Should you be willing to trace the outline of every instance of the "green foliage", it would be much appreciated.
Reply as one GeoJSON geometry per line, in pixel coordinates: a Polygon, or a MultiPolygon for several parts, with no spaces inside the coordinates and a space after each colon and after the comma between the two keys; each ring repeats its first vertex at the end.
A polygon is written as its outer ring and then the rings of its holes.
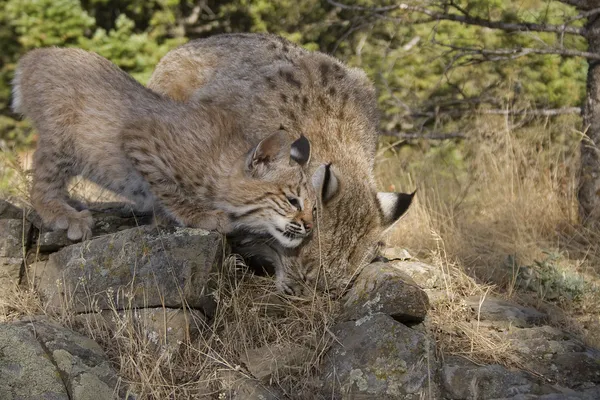
{"type": "Polygon", "coordinates": [[[564,259],[562,254],[550,252],[545,252],[546,257],[541,260],[535,260],[532,265],[525,266],[521,266],[516,269],[516,282],[517,286],[524,290],[535,292],[542,299],[548,301],[576,303],[580,302],[589,294],[598,295],[600,289],[594,284],[587,281],[584,276],[575,271],[573,267],[566,266],[561,263],[564,259]]]}
{"type": "MultiPolygon", "coordinates": [[[[586,50],[584,38],[571,35],[508,32],[448,21],[422,23],[424,15],[397,10],[381,18],[371,13],[342,9],[320,0],[209,0],[205,2],[184,0],[0,0],[0,114],[13,118],[8,108],[12,75],[18,58],[30,49],[43,46],[74,46],[94,51],[111,60],[142,82],[146,82],[158,60],[168,51],[187,40],[224,32],[269,32],[279,34],[310,49],[329,52],[352,65],[363,68],[375,82],[380,94],[379,100],[383,113],[383,128],[391,130],[415,130],[421,124],[412,120],[408,110],[420,108],[429,111],[439,108],[475,107],[468,102],[476,98],[493,107],[556,107],[581,105],[585,94],[586,61],[578,58],[564,58],[554,55],[532,55],[509,60],[480,63],[471,55],[457,58],[447,45],[481,49],[501,49],[525,47],[556,47],[560,45],[571,49],[586,50]]],[[[435,7],[436,0],[430,0],[430,10],[459,13],[459,9],[475,18],[490,19],[495,21],[545,23],[560,25],[577,14],[577,10],[558,1],[538,0],[454,0],[455,7],[435,7]]],[[[424,127],[460,130],[455,117],[427,118],[424,127]]],[[[397,3],[390,0],[339,0],[348,4],[366,7],[380,7],[397,3]]],[[[20,136],[29,130],[17,130],[9,134],[2,128],[0,139],[26,143],[20,136]]],[[[585,20],[577,20],[570,25],[581,25],[585,20]]],[[[415,1],[416,5],[428,4],[415,1]]]]}

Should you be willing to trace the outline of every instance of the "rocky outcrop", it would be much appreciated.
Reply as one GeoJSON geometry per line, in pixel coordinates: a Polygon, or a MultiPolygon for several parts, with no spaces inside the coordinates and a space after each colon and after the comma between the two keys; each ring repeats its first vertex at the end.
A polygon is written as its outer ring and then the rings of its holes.
{"type": "Polygon", "coordinates": [[[323,378],[328,398],[419,399],[433,394],[439,396],[439,391],[436,382],[435,348],[432,342],[427,336],[396,321],[389,316],[382,313],[378,313],[365,316],[359,320],[346,322],[336,325],[332,330],[335,340],[330,350],[327,354],[322,368],[323,378]]]}
{"type": "MultiPolygon", "coordinates": [[[[269,340],[228,355],[227,367],[215,370],[211,378],[217,381],[194,395],[211,397],[216,392],[228,399],[457,399],[600,399],[600,354],[563,330],[549,326],[549,317],[536,309],[494,297],[449,298],[444,271],[413,259],[402,249],[387,250],[389,261],[370,264],[361,271],[344,297],[330,309],[341,310],[325,331],[292,342],[281,341],[275,334],[269,340]],[[428,316],[429,308],[449,303],[459,301],[481,334],[488,332],[501,336],[508,352],[520,361],[512,369],[498,364],[482,365],[449,354],[439,357],[428,316]],[[275,383],[300,371],[314,371],[309,386],[319,392],[310,394],[290,393],[275,383]],[[326,350],[314,352],[318,340],[326,350]]],[[[92,239],[83,243],[71,243],[63,232],[46,231],[37,216],[0,201],[0,300],[17,286],[37,290],[50,314],[69,314],[73,330],[105,332],[104,342],[125,329],[142,339],[146,348],[167,360],[176,360],[179,354],[218,325],[212,317],[221,294],[217,277],[223,278],[223,261],[229,252],[225,239],[219,234],[196,229],[151,226],[152,216],[135,213],[126,205],[94,205],[95,224],[92,239]]],[[[24,398],[79,399],[132,398],[97,343],[41,316],[26,320],[0,323],[0,399],[24,398]]],[[[251,309],[275,321],[289,319],[291,300],[276,293],[263,292],[251,309]]]]}
{"type": "Polygon", "coordinates": [[[398,321],[408,323],[421,322],[425,317],[429,308],[429,301],[427,295],[415,282],[411,277],[405,274],[393,264],[378,262],[367,265],[358,276],[354,284],[346,296],[344,305],[343,320],[357,320],[376,313],[383,313],[392,317],[398,321]]]}
{"type": "Polygon", "coordinates": [[[88,312],[114,308],[158,307],[162,306],[179,308],[186,304],[193,308],[211,309],[208,284],[211,273],[217,271],[224,256],[224,238],[219,234],[198,229],[178,228],[163,230],[147,227],[139,227],[125,230],[66,247],[51,255],[47,261],[31,265],[28,276],[33,277],[39,291],[44,295],[49,309],[57,311],[66,309],[78,312],[88,312]]]}
{"type": "Polygon", "coordinates": [[[76,400],[98,400],[120,398],[127,398],[125,389],[119,387],[119,380],[116,372],[109,362],[101,348],[92,340],[45,319],[31,320],[0,324],[0,395],[1,399],[53,399],[76,400]]]}
{"type": "Polygon", "coordinates": [[[6,201],[0,200],[0,299],[4,296],[9,295],[10,290],[19,284],[22,273],[24,256],[29,239],[31,230],[31,224],[24,217],[24,212],[6,201]]]}

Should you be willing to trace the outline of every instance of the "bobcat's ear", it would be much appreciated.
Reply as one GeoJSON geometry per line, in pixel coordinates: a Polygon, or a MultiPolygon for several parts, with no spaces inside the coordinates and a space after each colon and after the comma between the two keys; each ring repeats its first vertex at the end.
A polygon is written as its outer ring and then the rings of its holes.
{"type": "Polygon", "coordinates": [[[386,228],[391,225],[401,218],[406,212],[411,204],[416,191],[410,194],[389,192],[381,192],[377,193],[377,199],[383,215],[383,224],[386,228]]]}
{"type": "Polygon", "coordinates": [[[290,160],[295,162],[302,166],[308,165],[310,161],[311,155],[311,146],[309,140],[303,135],[301,135],[300,138],[293,142],[291,146],[290,153],[290,160]]]}
{"type": "Polygon", "coordinates": [[[323,164],[317,168],[315,172],[312,177],[312,182],[313,186],[319,195],[323,204],[327,203],[338,191],[339,187],[339,181],[331,167],[332,167],[331,163],[327,164],[323,164]]]}
{"type": "Polygon", "coordinates": [[[247,160],[247,168],[249,172],[254,172],[262,166],[266,166],[277,158],[282,148],[284,142],[282,132],[276,132],[263,139],[251,150],[247,160]]]}

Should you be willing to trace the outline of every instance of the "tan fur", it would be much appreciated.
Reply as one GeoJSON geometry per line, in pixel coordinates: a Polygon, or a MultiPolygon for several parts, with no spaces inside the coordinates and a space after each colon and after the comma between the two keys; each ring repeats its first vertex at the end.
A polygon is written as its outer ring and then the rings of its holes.
{"type": "Polygon", "coordinates": [[[180,224],[208,229],[217,229],[225,233],[242,230],[259,235],[273,235],[285,246],[297,246],[311,231],[315,195],[304,168],[292,160],[291,153],[298,141],[294,135],[276,127],[258,139],[236,134],[241,128],[239,116],[225,110],[208,99],[184,104],[164,98],[141,85],[109,61],[95,54],[76,49],[51,48],[31,51],[20,60],[13,86],[15,111],[22,113],[33,121],[39,133],[38,146],[34,156],[33,204],[45,223],[55,228],[68,230],[68,236],[73,240],[89,237],[93,221],[88,210],[77,210],[70,204],[66,187],[71,176],[80,175],[130,199],[142,209],[162,208],[180,224]]]}
{"type": "MultiPolygon", "coordinates": [[[[375,90],[363,71],[346,67],[336,59],[321,53],[307,51],[277,36],[250,34],[231,34],[193,41],[168,53],[159,63],[149,83],[149,88],[177,100],[191,102],[207,99],[237,115],[244,121],[240,136],[257,140],[281,124],[296,135],[304,134],[313,145],[311,170],[314,182],[322,195],[323,180],[318,179],[318,170],[323,168],[322,163],[331,163],[329,172],[338,180],[333,195],[323,198],[317,225],[317,234],[298,251],[290,251],[242,238],[239,244],[242,253],[261,256],[276,264],[283,264],[298,279],[312,285],[321,272],[319,266],[323,265],[331,278],[328,285],[341,286],[360,268],[375,256],[382,232],[405,211],[412,197],[404,196],[399,209],[394,202],[384,205],[378,201],[373,174],[374,157],[376,149],[378,117],[375,90]]],[[[287,282],[284,289],[295,293],[299,291],[297,283],[287,282]]]]}

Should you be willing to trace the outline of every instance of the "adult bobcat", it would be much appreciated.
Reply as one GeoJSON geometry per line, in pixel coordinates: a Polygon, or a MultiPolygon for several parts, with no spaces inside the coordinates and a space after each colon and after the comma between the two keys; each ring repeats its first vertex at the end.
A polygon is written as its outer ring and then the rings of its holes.
{"type": "Polygon", "coordinates": [[[237,238],[237,246],[242,255],[266,258],[289,275],[281,289],[294,293],[301,292],[303,280],[312,286],[319,275],[328,280],[327,285],[338,289],[376,255],[381,233],[403,215],[410,205],[413,195],[398,193],[376,193],[373,170],[377,141],[378,113],[374,88],[362,70],[347,67],[333,57],[317,52],[310,52],[280,37],[260,34],[225,34],[190,42],[168,53],[159,63],[148,86],[157,92],[181,102],[208,101],[233,113],[243,122],[243,129],[237,134],[257,141],[281,124],[296,135],[304,135],[311,141],[313,162],[326,163],[326,167],[313,165],[313,182],[319,194],[321,205],[316,234],[298,249],[284,249],[241,236],[237,238]]]}
{"type": "Polygon", "coordinates": [[[312,229],[315,194],[305,170],[310,157],[310,145],[306,138],[283,131],[277,126],[259,137],[246,137],[236,134],[242,127],[239,118],[206,99],[184,104],[163,97],[144,87],[112,63],[96,54],[77,49],[48,48],[31,51],[20,60],[13,84],[13,109],[32,119],[40,135],[34,158],[34,176],[31,196],[33,205],[46,224],[59,229],[68,229],[68,238],[75,240],[89,238],[93,220],[88,209],[77,210],[69,202],[67,184],[71,177],[79,174],[135,202],[140,209],[150,210],[161,206],[168,215],[183,225],[220,230],[225,233],[242,229],[251,233],[273,235],[283,247],[298,246],[312,229]]]}

